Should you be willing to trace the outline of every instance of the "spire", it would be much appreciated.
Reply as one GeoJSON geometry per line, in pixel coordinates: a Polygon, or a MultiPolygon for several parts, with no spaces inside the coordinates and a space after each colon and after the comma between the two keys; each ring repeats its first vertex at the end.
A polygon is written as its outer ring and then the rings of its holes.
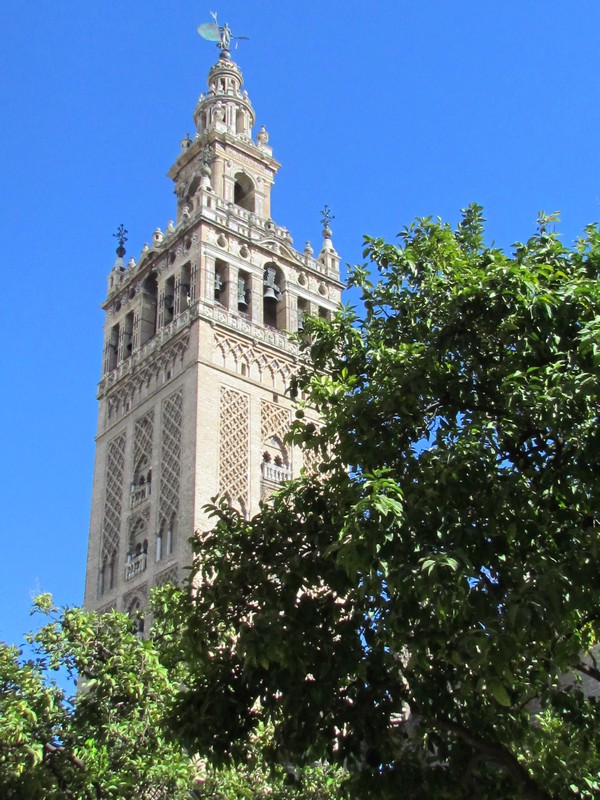
{"type": "Polygon", "coordinates": [[[246,91],[242,92],[243,76],[237,64],[231,60],[230,53],[231,39],[239,40],[249,38],[244,36],[234,36],[228,23],[220,27],[216,13],[211,12],[214,22],[201,24],[197,30],[204,39],[216,42],[220,52],[219,60],[211,69],[208,76],[209,93],[201,95],[193,117],[200,137],[207,132],[214,130],[248,138],[251,138],[255,115],[246,91]]]}
{"type": "Polygon", "coordinates": [[[121,223],[113,235],[118,241],[118,246],[116,249],[116,258],[111,272],[108,277],[108,286],[109,294],[117,288],[123,280],[126,269],[123,258],[127,252],[124,245],[127,240],[127,230],[121,223]]]}
{"type": "Polygon", "coordinates": [[[339,277],[339,272],[340,258],[332,242],[332,232],[330,223],[335,217],[327,204],[321,212],[321,222],[323,226],[322,234],[323,236],[323,243],[317,260],[339,277]]]}
{"type": "Polygon", "coordinates": [[[321,212],[321,222],[323,226],[322,234],[323,236],[323,243],[321,251],[321,255],[325,252],[332,252],[336,254],[335,249],[331,240],[332,232],[330,225],[331,220],[335,219],[335,217],[327,204],[326,204],[321,212]]]}

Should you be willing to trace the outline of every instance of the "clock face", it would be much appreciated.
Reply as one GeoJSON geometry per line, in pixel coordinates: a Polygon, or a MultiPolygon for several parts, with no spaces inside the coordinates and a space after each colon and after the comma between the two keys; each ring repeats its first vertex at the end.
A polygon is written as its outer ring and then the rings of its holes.
{"type": "Polygon", "coordinates": [[[203,23],[198,28],[198,32],[200,36],[207,40],[212,41],[220,41],[221,36],[218,24],[212,23],[203,23]]]}

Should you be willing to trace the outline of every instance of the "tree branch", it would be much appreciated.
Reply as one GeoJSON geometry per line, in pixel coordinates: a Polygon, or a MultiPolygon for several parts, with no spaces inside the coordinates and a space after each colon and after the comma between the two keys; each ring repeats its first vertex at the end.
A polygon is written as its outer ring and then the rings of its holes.
{"type": "Polygon", "coordinates": [[[488,742],[475,736],[462,726],[451,721],[445,720],[433,719],[429,721],[432,726],[453,734],[468,744],[484,757],[501,765],[513,779],[523,797],[527,800],[555,800],[552,796],[532,778],[528,771],[521,765],[512,752],[500,744],[488,742]]]}
{"type": "MultiPolygon", "coordinates": [[[[64,752],[64,749],[61,747],[53,745],[49,743],[44,743],[44,750],[50,757],[58,753],[64,752]]],[[[85,769],[84,762],[73,754],[68,754],[68,758],[74,765],[83,770],[85,769]]]]}
{"type": "Polygon", "coordinates": [[[600,682],[600,670],[590,665],[581,662],[575,666],[576,670],[590,677],[599,682],[600,682]]]}

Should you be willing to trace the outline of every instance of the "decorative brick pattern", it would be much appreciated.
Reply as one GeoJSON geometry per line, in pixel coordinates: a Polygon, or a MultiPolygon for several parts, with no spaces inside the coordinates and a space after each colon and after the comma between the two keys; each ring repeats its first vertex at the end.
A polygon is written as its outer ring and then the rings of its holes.
{"type": "Polygon", "coordinates": [[[152,462],[152,457],[154,422],[154,411],[150,410],[149,412],[135,422],[134,435],[134,458],[133,463],[135,472],[144,459],[150,466],[152,462]]]}
{"type": "Polygon", "coordinates": [[[179,496],[180,482],[183,405],[183,394],[181,388],[164,401],[162,407],[162,430],[161,465],[159,504],[159,527],[168,525],[172,518],[177,516],[179,511],[179,496]]]}
{"type": "Polygon", "coordinates": [[[290,424],[290,410],[280,405],[261,400],[261,438],[263,442],[272,437],[276,437],[282,443],[285,436],[289,430],[290,424]]]}
{"type": "Polygon", "coordinates": [[[126,437],[125,431],[109,443],[107,453],[105,485],[106,489],[104,507],[102,535],[101,562],[106,563],[116,560],[119,546],[123,498],[124,472],[126,437]]]}
{"type": "Polygon", "coordinates": [[[288,387],[294,371],[293,363],[285,359],[277,358],[259,350],[255,346],[219,332],[215,334],[215,359],[226,367],[236,372],[240,372],[242,364],[250,370],[254,369],[259,380],[269,386],[274,386],[279,382],[284,389],[288,387]]]}
{"type": "Polygon", "coordinates": [[[222,385],[220,400],[220,436],[219,459],[219,493],[228,497],[230,502],[243,514],[247,513],[249,505],[248,471],[249,467],[249,396],[222,385]]]}
{"type": "Polygon", "coordinates": [[[178,585],[178,566],[175,564],[158,574],[155,579],[155,586],[158,587],[163,586],[166,584],[178,585]]]}

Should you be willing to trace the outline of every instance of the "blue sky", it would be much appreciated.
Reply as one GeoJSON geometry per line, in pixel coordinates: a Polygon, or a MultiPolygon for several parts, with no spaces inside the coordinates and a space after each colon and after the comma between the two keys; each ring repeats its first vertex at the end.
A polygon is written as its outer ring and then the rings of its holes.
{"type": "Polygon", "coordinates": [[[538,210],[561,211],[564,240],[570,244],[587,224],[600,218],[600,46],[600,4],[596,0],[542,1],[534,0],[469,0],[284,2],[241,0],[206,6],[186,0],[3,2],[0,8],[0,79],[2,176],[0,210],[4,295],[0,323],[3,382],[0,419],[0,499],[2,511],[0,577],[0,638],[19,643],[27,626],[31,594],[50,590],[62,605],[82,601],[97,408],[94,391],[100,374],[103,318],[99,307],[114,258],[113,232],[122,221],[129,230],[128,255],[138,257],[144,243],[174,216],[174,195],[165,173],[178,155],[180,138],[193,131],[192,113],[218,49],[198,36],[195,29],[215,8],[237,33],[251,37],[233,55],[241,67],[259,124],[267,125],[275,155],[283,165],[273,193],[273,218],[289,228],[299,250],[309,238],[317,250],[320,243],[319,211],[326,202],[334,210],[334,242],[345,263],[361,261],[363,233],[391,238],[416,216],[438,215],[455,223],[460,208],[475,200],[486,208],[488,239],[504,247],[531,234],[538,210]]]}

